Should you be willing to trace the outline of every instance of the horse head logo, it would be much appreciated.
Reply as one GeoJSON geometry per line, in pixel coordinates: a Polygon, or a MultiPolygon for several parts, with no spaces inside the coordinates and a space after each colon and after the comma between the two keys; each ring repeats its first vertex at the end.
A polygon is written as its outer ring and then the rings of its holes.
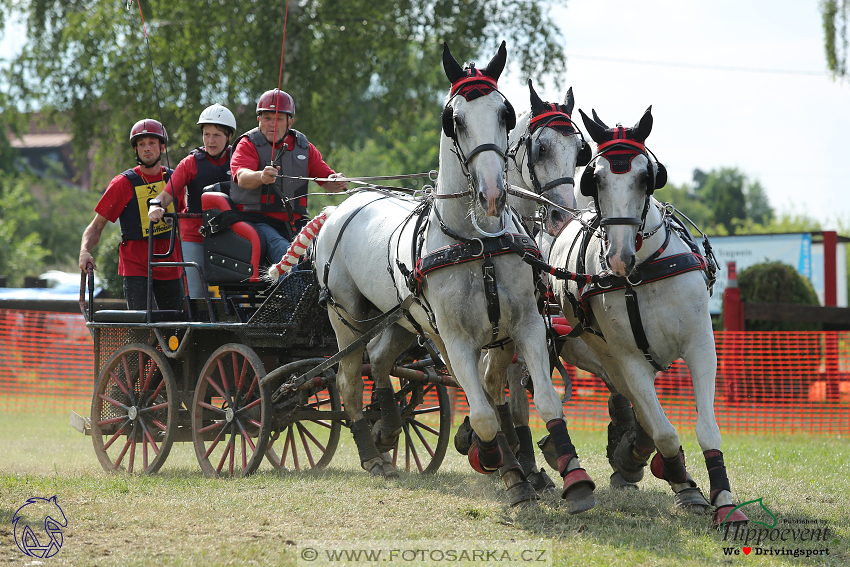
{"type": "Polygon", "coordinates": [[[60,550],[63,543],[63,534],[61,528],[67,527],[68,523],[63,511],[58,504],[56,496],[49,498],[32,497],[15,512],[12,521],[15,540],[18,547],[26,555],[37,558],[48,558],[54,556],[60,550]]]}

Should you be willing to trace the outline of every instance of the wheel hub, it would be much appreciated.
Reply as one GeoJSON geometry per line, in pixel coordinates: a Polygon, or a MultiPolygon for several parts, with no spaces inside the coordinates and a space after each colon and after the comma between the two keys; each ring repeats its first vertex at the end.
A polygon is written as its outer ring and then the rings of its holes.
{"type": "Polygon", "coordinates": [[[138,416],[138,407],[134,406],[128,409],[128,418],[132,421],[136,420],[138,416]]]}
{"type": "Polygon", "coordinates": [[[226,419],[227,423],[233,422],[232,421],[234,417],[234,413],[232,408],[227,408],[225,414],[226,419]]]}

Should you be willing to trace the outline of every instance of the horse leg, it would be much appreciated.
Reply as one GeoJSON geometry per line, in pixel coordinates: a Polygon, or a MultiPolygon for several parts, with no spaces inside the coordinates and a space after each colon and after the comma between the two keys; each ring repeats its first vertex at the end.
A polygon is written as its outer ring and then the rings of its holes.
{"type": "Polygon", "coordinates": [[[484,372],[483,378],[486,389],[495,406],[500,425],[500,430],[497,436],[504,458],[504,463],[499,469],[499,474],[505,484],[511,506],[522,506],[535,505],[538,496],[534,488],[529,482],[522,467],[516,458],[515,454],[519,447],[519,439],[514,428],[511,414],[508,403],[505,399],[505,377],[514,355],[514,351],[505,349],[490,349],[483,359],[484,372]]]}
{"type": "Polygon", "coordinates": [[[538,469],[536,464],[534,443],[529,425],[529,408],[528,395],[525,385],[521,382],[527,370],[525,366],[511,363],[506,371],[509,394],[508,402],[512,419],[511,426],[516,434],[518,442],[517,458],[525,475],[538,494],[555,491],[555,485],[544,469],[538,469]]]}
{"type": "Polygon", "coordinates": [[[397,477],[398,473],[390,453],[395,447],[399,436],[402,430],[402,421],[399,409],[395,399],[389,373],[399,353],[409,346],[415,335],[398,325],[393,325],[375,339],[368,345],[369,359],[372,365],[372,374],[374,386],[374,399],[379,403],[381,412],[381,420],[375,424],[372,434],[373,440],[383,459],[383,472],[386,477],[397,477]]]}
{"type": "Polygon", "coordinates": [[[594,495],[595,483],[581,466],[575,447],[570,438],[560,398],[552,385],[545,336],[542,326],[527,325],[518,328],[513,337],[528,366],[534,388],[534,401],[540,415],[545,422],[557,457],[557,468],[563,479],[563,486],[561,497],[566,500],[569,513],[574,514],[593,508],[597,503],[594,495]]]}
{"type": "MultiPolygon", "coordinates": [[[[384,460],[377,448],[371,434],[371,424],[363,415],[363,393],[364,387],[362,375],[362,365],[364,346],[351,353],[340,362],[337,377],[337,384],[346,412],[352,421],[350,428],[357,448],[362,468],[367,471],[373,476],[386,476],[383,467],[384,460]]],[[[340,320],[335,313],[331,313],[330,318],[340,348],[344,348],[357,339],[357,334],[340,320]]]]}
{"type": "Polygon", "coordinates": [[[721,449],[721,437],[714,410],[716,367],[716,355],[713,343],[687,352],[683,358],[689,367],[694,388],[695,400],[698,414],[697,419],[696,432],[708,471],[710,484],[710,502],[715,508],[713,515],[714,526],[721,526],[724,522],[728,524],[744,524],[748,522],[748,517],[735,507],[721,449]]]}
{"type": "Polygon", "coordinates": [[[583,340],[571,339],[566,341],[561,350],[560,355],[566,362],[598,376],[606,385],[610,393],[608,405],[610,420],[608,428],[608,443],[606,451],[609,462],[613,470],[608,483],[612,489],[620,489],[624,488],[637,489],[637,484],[643,476],[643,467],[645,462],[635,470],[635,466],[628,462],[632,459],[624,461],[618,460],[615,456],[618,447],[625,438],[627,445],[634,441],[636,431],[634,413],[630,400],[616,389],[606,369],[589,345],[583,340]]]}
{"type": "Polygon", "coordinates": [[[667,481],[674,493],[674,506],[697,513],[704,513],[710,505],[701,492],[696,483],[686,470],[685,457],[676,430],[666,417],[654,390],[654,373],[646,371],[643,367],[646,363],[641,360],[633,367],[636,371],[630,392],[634,402],[638,422],[646,427],[658,450],[650,465],[653,475],[660,479],[667,481]]]}

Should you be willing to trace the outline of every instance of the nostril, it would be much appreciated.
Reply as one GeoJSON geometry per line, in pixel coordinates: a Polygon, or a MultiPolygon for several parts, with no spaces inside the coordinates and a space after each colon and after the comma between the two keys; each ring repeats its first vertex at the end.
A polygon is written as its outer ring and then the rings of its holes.
{"type": "Polygon", "coordinates": [[[486,197],[482,192],[478,192],[478,199],[480,204],[482,208],[486,210],[488,207],[488,202],[486,197]]]}

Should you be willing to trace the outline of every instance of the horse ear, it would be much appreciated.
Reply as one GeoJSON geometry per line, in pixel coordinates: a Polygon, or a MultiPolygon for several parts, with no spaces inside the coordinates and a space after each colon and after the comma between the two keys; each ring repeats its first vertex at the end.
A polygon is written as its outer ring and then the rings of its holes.
{"type": "Polygon", "coordinates": [[[634,130],[637,141],[644,142],[651,132],[653,124],[653,118],[651,114],[651,105],[649,106],[641,118],[634,126],[634,130]]]}
{"type": "Polygon", "coordinates": [[[485,75],[494,79],[498,80],[505,66],[507,57],[506,42],[503,40],[496,54],[481,72],[485,75]]]}
{"type": "Polygon", "coordinates": [[[609,129],[609,127],[602,121],[601,120],[594,109],[592,109],[592,113],[594,121],[596,122],[605,129],[609,129]]]}
{"type": "Polygon", "coordinates": [[[601,143],[606,140],[606,128],[596,122],[589,117],[580,109],[579,109],[583,122],[588,131],[589,134],[596,143],[601,143]]]}
{"type": "Polygon", "coordinates": [[[531,105],[532,115],[540,114],[546,110],[544,102],[540,98],[533,87],[533,84],[531,79],[528,80],[528,85],[530,92],[530,101],[531,105]]]}
{"type": "Polygon", "coordinates": [[[565,110],[566,114],[571,115],[575,104],[573,92],[570,86],[565,96],[564,102],[565,110]]]}
{"type": "Polygon", "coordinates": [[[447,42],[444,42],[443,57],[443,62],[444,70],[448,79],[452,84],[464,76],[465,74],[462,68],[454,58],[449,49],[447,42]]]}

